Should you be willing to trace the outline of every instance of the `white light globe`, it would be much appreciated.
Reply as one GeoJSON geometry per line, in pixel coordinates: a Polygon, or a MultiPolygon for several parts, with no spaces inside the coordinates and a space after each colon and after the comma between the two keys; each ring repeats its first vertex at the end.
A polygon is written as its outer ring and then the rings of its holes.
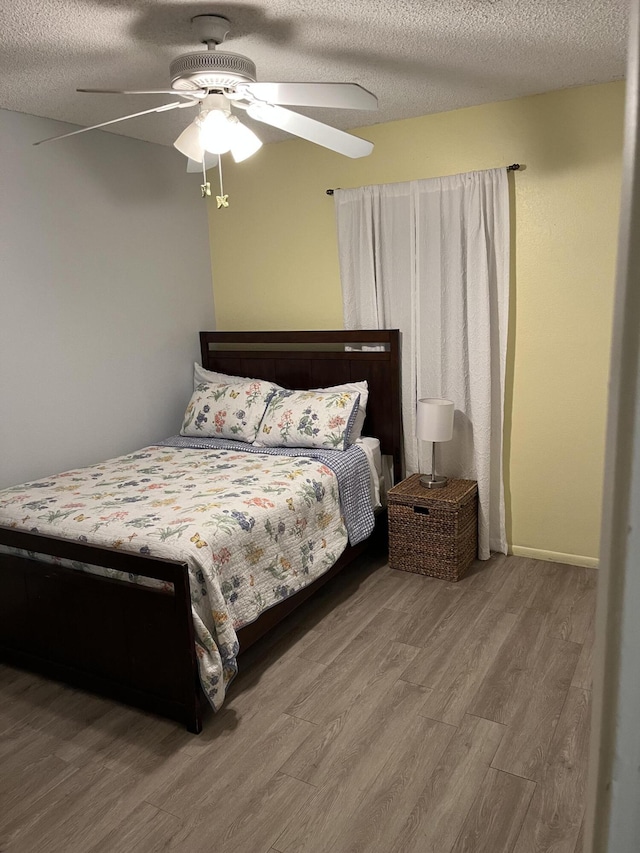
{"type": "Polygon", "coordinates": [[[210,110],[205,116],[199,119],[200,129],[200,142],[203,148],[213,154],[222,154],[229,151],[234,139],[234,124],[227,113],[220,110],[210,110]]]}

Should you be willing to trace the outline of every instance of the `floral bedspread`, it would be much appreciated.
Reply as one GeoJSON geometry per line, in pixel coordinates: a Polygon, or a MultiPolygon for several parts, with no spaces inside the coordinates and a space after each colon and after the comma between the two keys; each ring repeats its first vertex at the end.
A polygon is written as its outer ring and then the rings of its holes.
{"type": "MultiPolygon", "coordinates": [[[[152,445],[140,451],[96,465],[0,491],[0,525],[68,538],[176,560],[186,560],[189,566],[193,615],[202,686],[214,709],[220,708],[227,687],[237,672],[238,645],[236,629],[254,620],[262,611],[299,590],[332,566],[348,542],[341,510],[336,476],[327,465],[311,458],[152,445]]],[[[121,573],[103,569],[101,573],[122,577],[121,573]]]]}

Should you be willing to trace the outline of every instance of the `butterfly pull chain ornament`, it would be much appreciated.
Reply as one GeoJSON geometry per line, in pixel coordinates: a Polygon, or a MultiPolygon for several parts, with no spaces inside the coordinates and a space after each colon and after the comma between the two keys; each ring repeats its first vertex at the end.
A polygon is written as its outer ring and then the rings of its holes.
{"type": "MultiPolygon", "coordinates": [[[[222,172],[222,166],[221,155],[218,153],[218,163],[220,183],[220,195],[216,195],[216,201],[217,209],[225,208],[229,208],[229,198],[228,194],[224,194],[222,172]]],[[[207,180],[204,156],[203,159],[203,182],[201,185],[201,193],[203,198],[212,196],[210,181],[207,180]]]]}

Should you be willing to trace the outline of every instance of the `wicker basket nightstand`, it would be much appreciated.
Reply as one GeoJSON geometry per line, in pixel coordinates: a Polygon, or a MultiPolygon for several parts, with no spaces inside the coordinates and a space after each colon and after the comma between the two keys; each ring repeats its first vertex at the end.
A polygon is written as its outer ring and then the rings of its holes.
{"type": "Polygon", "coordinates": [[[427,489],[420,484],[420,475],[416,473],[392,488],[388,494],[389,540],[389,563],[392,568],[417,573],[451,581],[459,581],[477,555],[477,482],[469,480],[452,480],[443,488],[436,490],[427,489]]]}

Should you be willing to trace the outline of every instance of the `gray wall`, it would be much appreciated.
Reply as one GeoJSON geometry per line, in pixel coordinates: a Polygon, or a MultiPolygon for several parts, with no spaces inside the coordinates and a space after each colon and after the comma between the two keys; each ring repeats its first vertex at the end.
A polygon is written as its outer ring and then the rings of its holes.
{"type": "Polygon", "coordinates": [[[184,159],[175,150],[99,131],[34,148],[31,142],[73,128],[51,120],[0,110],[0,488],[124,453],[176,432],[191,391],[192,362],[199,357],[197,331],[215,327],[206,208],[200,197],[198,175],[186,175],[184,159]]]}

